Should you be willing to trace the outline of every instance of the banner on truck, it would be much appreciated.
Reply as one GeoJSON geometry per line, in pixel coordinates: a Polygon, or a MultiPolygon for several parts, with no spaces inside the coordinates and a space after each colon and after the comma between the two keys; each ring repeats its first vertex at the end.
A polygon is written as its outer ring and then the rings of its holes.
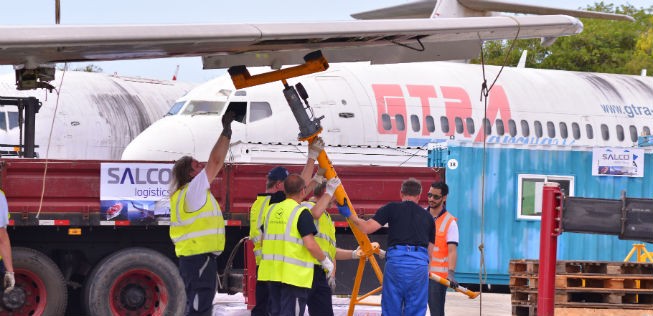
{"type": "Polygon", "coordinates": [[[592,176],[616,176],[639,177],[643,177],[644,163],[644,149],[624,148],[593,148],[592,165],[592,176]]]}
{"type": "Polygon", "coordinates": [[[171,180],[173,164],[165,163],[101,163],[100,198],[101,202],[100,211],[101,220],[112,221],[128,220],[135,223],[154,223],[163,217],[167,219],[170,213],[169,202],[169,185],[171,180]]]}

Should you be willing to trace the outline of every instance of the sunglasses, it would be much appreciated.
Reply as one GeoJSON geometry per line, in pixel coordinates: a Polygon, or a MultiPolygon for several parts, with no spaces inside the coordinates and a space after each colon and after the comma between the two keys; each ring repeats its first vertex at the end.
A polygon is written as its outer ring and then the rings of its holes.
{"type": "Polygon", "coordinates": [[[430,193],[427,193],[427,197],[429,198],[433,198],[437,200],[441,199],[443,197],[442,195],[438,195],[430,193]]]}

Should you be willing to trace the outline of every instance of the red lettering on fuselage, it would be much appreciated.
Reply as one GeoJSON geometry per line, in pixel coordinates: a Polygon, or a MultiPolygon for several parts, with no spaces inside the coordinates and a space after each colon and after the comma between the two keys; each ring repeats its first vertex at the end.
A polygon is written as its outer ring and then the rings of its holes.
{"type": "MultiPolygon", "coordinates": [[[[431,115],[429,98],[436,98],[437,94],[434,86],[426,85],[407,85],[407,88],[409,96],[419,98],[420,100],[422,111],[422,122],[426,122],[427,116],[431,115]]],[[[427,128],[422,128],[422,135],[427,136],[430,134],[427,128]]]]}
{"type": "Polygon", "coordinates": [[[372,85],[377,106],[377,112],[378,132],[381,134],[397,134],[397,145],[402,146],[406,144],[406,131],[405,127],[406,113],[406,105],[403,93],[400,86],[396,84],[376,84],[372,85]],[[404,129],[399,130],[396,120],[398,115],[400,115],[404,121],[404,129]],[[388,118],[391,124],[389,129],[384,128],[383,121],[383,116],[384,114],[388,115],[388,118]]]}
{"type": "MultiPolygon", "coordinates": [[[[490,90],[488,98],[488,104],[486,114],[491,126],[495,126],[495,121],[499,116],[504,122],[504,124],[507,124],[508,120],[512,119],[510,107],[507,96],[502,86],[496,85],[490,90]]],[[[483,137],[484,133],[478,132],[474,142],[483,142],[483,137]]],[[[481,126],[481,132],[483,129],[481,126]]]]}
{"type": "MultiPolygon", "coordinates": [[[[400,84],[373,84],[372,89],[374,93],[377,110],[377,129],[380,134],[397,134],[397,145],[403,147],[406,143],[408,126],[411,120],[407,115],[407,106],[405,97],[400,84]],[[400,119],[403,124],[396,124],[400,119]]],[[[449,122],[450,127],[445,136],[452,136],[456,134],[455,118],[462,119],[463,130],[462,134],[463,138],[474,138],[475,142],[483,142],[483,122],[478,122],[480,128],[475,128],[476,137],[469,132],[466,119],[473,117],[471,100],[466,90],[462,87],[448,86],[441,86],[442,98],[445,107],[444,112],[449,122]]],[[[425,125],[427,118],[435,112],[431,105],[431,99],[438,99],[435,85],[405,85],[409,97],[419,98],[422,114],[417,116],[421,119],[421,136],[427,136],[431,135],[425,125]]],[[[501,86],[495,85],[488,98],[487,117],[492,127],[495,121],[499,117],[506,122],[512,118],[510,107],[506,93],[501,86]]],[[[483,105],[478,108],[483,112],[483,105]]],[[[436,127],[436,132],[442,129],[436,127]]],[[[434,122],[438,122],[433,116],[434,122]]]]}

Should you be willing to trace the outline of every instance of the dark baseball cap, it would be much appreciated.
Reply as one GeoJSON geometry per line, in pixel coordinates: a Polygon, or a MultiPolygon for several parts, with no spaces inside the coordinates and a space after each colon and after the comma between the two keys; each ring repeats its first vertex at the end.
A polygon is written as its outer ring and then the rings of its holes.
{"type": "Polygon", "coordinates": [[[289,173],[287,169],[283,167],[279,166],[270,170],[267,175],[267,179],[273,181],[284,181],[287,177],[289,173]]]}

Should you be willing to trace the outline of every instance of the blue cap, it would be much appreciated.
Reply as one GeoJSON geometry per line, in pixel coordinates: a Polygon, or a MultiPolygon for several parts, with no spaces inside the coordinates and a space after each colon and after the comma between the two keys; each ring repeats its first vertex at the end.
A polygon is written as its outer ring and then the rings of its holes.
{"type": "Polygon", "coordinates": [[[267,175],[267,179],[273,181],[284,181],[287,177],[289,173],[287,169],[283,167],[279,166],[272,169],[271,169],[267,175]]]}

